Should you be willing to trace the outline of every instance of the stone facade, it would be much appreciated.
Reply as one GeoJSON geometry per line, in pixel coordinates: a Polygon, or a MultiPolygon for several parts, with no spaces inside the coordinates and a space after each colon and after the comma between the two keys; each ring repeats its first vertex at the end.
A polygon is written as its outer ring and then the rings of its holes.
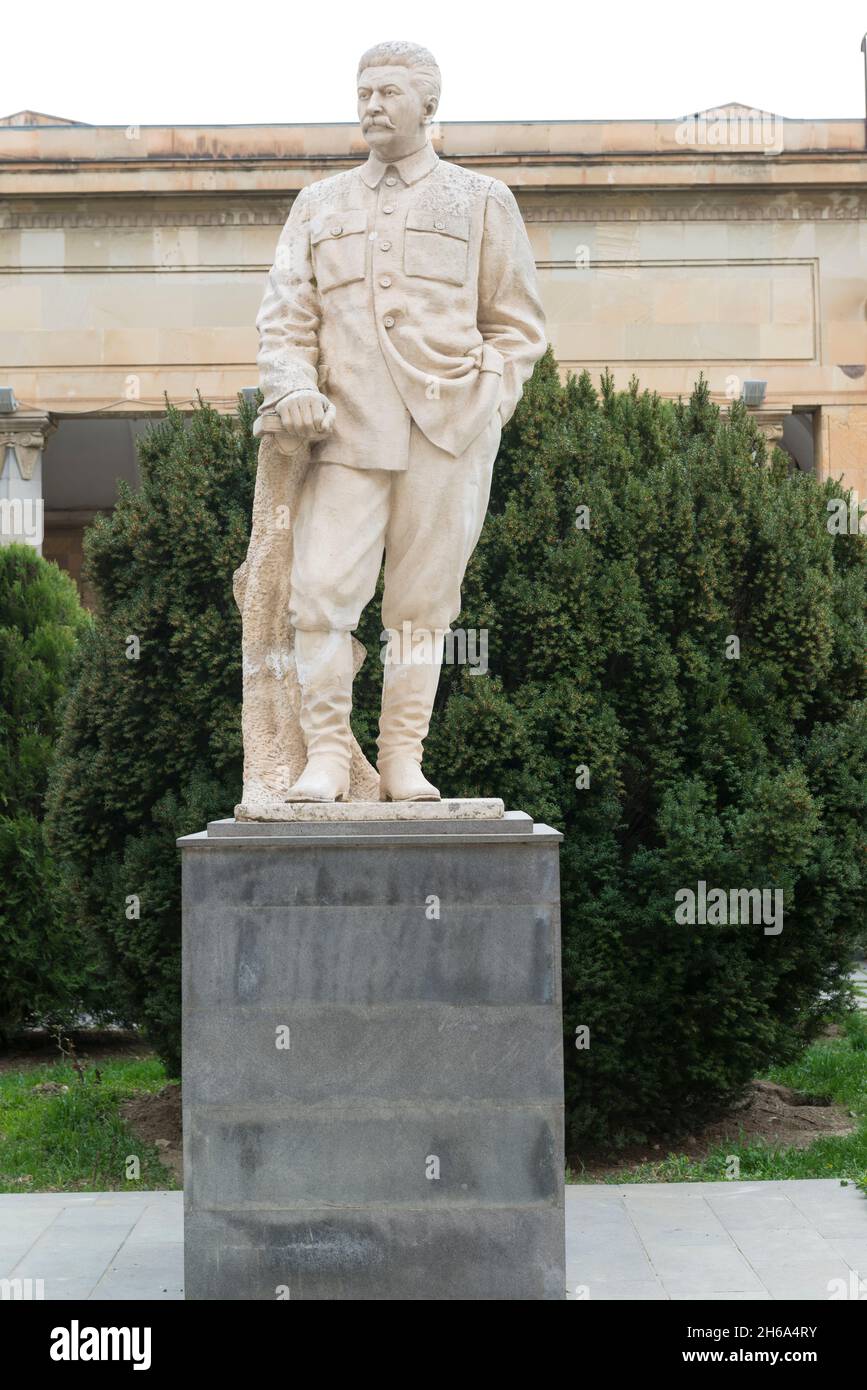
{"type": "MultiPolygon", "coordinates": [[[[517,196],[533,246],[552,345],[564,370],[610,368],[620,386],[632,375],[667,397],[687,393],[701,370],[720,404],[738,394],[745,379],[766,382],[762,419],[769,432],[821,475],[834,475],[867,496],[867,279],[867,166],[863,121],[785,121],[732,107],[684,121],[453,123],[435,129],[435,149],[447,159],[502,179],[517,196]]],[[[355,125],[104,128],[40,122],[0,125],[0,384],[12,387],[22,408],[57,425],[45,450],[76,470],[76,458],[63,453],[67,420],[94,411],[93,440],[107,417],[158,415],[166,393],[178,405],[190,404],[198,393],[228,411],[240,389],[256,384],[254,319],[286,212],[301,187],[363,162],[367,152],[355,125]]],[[[71,535],[103,501],[67,486],[56,506],[49,465],[45,493],[46,550],[76,565],[71,535]]],[[[113,455],[118,473],[133,469],[131,437],[128,457],[113,455]]]]}

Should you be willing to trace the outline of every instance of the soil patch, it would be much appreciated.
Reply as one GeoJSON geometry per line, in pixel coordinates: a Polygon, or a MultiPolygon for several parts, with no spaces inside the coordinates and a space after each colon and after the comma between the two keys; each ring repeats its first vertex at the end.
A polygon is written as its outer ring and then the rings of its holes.
{"type": "Polygon", "coordinates": [[[820,1097],[809,1096],[769,1081],[754,1081],[743,1101],[697,1132],[680,1139],[629,1148],[619,1153],[576,1156],[570,1163],[573,1172],[582,1176],[603,1177],[627,1172],[643,1164],[657,1164],[670,1155],[682,1155],[697,1161],[703,1160],[723,1143],[758,1142],[777,1148],[807,1148],[820,1137],[844,1137],[854,1132],[858,1125],[846,1108],[820,1097]]]}
{"type": "Polygon", "coordinates": [[[142,1141],[153,1145],[158,1149],[162,1163],[181,1183],[183,1174],[181,1085],[175,1082],[166,1085],[158,1092],[141,1094],[120,1104],[119,1113],[132,1132],[142,1141]]]}

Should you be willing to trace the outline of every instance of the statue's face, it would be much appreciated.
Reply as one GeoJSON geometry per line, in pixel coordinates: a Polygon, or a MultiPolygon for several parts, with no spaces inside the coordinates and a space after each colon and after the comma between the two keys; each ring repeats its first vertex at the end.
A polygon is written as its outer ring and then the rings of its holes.
{"type": "Polygon", "coordinates": [[[358,83],[358,113],[363,135],[370,149],[384,160],[397,159],[418,149],[426,142],[426,123],[436,111],[436,98],[425,94],[411,69],[396,65],[366,68],[360,75],[358,83]]]}

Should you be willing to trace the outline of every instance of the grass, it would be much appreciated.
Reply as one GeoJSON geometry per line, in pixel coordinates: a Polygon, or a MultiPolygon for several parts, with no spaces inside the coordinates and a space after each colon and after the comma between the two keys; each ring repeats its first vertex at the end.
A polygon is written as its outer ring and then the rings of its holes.
{"type": "Polygon", "coordinates": [[[650,1182],[697,1182],[730,1179],[733,1175],[729,1161],[733,1155],[739,1160],[739,1180],[768,1180],[810,1178],[834,1178],[854,1182],[867,1193],[867,1015],[859,1011],[836,1020],[844,1030],[841,1037],[824,1038],[809,1046],[795,1064],[769,1071],[764,1078],[807,1094],[829,1098],[854,1113],[857,1128],[850,1136],[821,1138],[805,1149],[778,1147],[754,1141],[726,1141],[699,1161],[674,1152],[659,1161],[641,1164],[623,1172],[592,1178],[567,1171],[567,1182],[593,1181],[611,1184],[650,1182]]]}
{"type": "Polygon", "coordinates": [[[120,1059],[99,1064],[100,1081],[89,1068],[82,1082],[66,1063],[60,1062],[0,1074],[0,1192],[147,1190],[177,1187],[176,1180],[160,1161],[157,1148],[135,1139],[119,1115],[118,1103],[143,1092],[158,1091],[168,1080],[158,1060],[120,1059]],[[33,1087],[48,1082],[66,1085],[69,1091],[56,1095],[38,1094],[33,1087]],[[140,1177],[126,1177],[128,1156],[139,1158],[140,1177]]]}

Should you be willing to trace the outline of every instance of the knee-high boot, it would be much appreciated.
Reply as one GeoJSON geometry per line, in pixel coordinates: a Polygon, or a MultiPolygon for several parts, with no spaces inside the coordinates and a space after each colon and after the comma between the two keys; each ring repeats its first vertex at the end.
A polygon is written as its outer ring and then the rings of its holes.
{"type": "Polygon", "coordinates": [[[422,774],[423,741],[427,734],[439,680],[443,649],[443,634],[435,635],[432,652],[419,651],[419,656],[433,656],[432,660],[411,660],[400,660],[399,645],[390,639],[384,671],[377,764],[380,775],[380,796],[382,800],[440,800],[440,792],[422,774]]]}
{"type": "Polygon", "coordinates": [[[352,656],[350,632],[333,630],[311,631],[295,629],[295,656],[301,695],[300,724],[306,743],[307,761],[304,771],[287,794],[287,801],[327,801],[344,799],[348,795],[351,754],[350,716],[352,704],[352,656]]]}

